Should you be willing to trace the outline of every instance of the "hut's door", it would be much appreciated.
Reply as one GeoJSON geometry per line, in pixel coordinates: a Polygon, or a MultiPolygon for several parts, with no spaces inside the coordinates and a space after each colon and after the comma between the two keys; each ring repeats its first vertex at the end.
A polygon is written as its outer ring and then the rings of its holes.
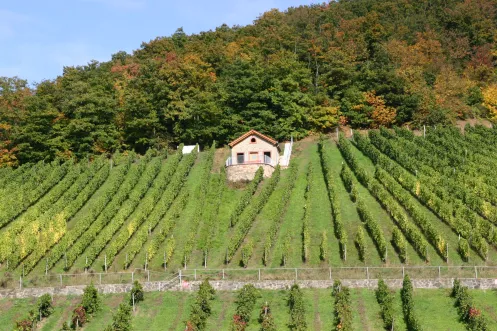
{"type": "Polygon", "coordinates": [[[244,162],[244,153],[237,153],[237,164],[243,164],[244,162]]]}

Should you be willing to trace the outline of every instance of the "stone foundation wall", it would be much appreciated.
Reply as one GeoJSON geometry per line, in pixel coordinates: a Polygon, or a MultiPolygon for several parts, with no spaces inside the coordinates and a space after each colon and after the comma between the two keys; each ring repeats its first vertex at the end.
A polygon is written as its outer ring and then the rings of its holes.
{"type": "Polygon", "coordinates": [[[226,168],[227,179],[232,182],[243,181],[249,181],[253,180],[256,172],[261,166],[264,171],[264,177],[267,178],[271,177],[275,169],[271,166],[266,164],[243,164],[241,165],[232,165],[226,168]]]}
{"type": "MultiPolygon", "coordinates": [[[[0,290],[0,299],[8,298],[13,299],[37,297],[47,293],[55,296],[74,295],[78,296],[83,294],[84,286],[79,286],[52,287],[40,288],[32,288],[5,290],[0,290]]],[[[286,281],[277,280],[271,281],[250,282],[257,288],[268,290],[274,290],[289,289],[292,285],[296,283],[303,288],[319,288],[324,289],[332,287],[333,280],[323,280],[319,281],[313,280],[288,280],[286,281]]],[[[180,283],[178,280],[173,282],[143,282],[143,287],[145,292],[162,291],[193,291],[197,290],[201,282],[199,281],[185,282],[180,283]]],[[[412,279],[413,288],[433,289],[451,288],[455,279],[447,278],[440,279],[412,279]]],[[[466,286],[472,289],[497,289],[497,279],[473,279],[460,279],[462,285],[466,286]]],[[[109,284],[107,285],[95,285],[99,292],[104,294],[115,293],[123,293],[130,292],[132,284],[109,284]]],[[[354,279],[350,280],[341,280],[343,285],[352,288],[367,288],[374,289],[377,285],[377,279],[354,279]]],[[[217,290],[226,291],[238,290],[249,282],[227,281],[219,280],[221,281],[210,281],[211,285],[217,290]]],[[[390,288],[397,289],[402,288],[402,279],[386,279],[385,281],[390,288]]]]}

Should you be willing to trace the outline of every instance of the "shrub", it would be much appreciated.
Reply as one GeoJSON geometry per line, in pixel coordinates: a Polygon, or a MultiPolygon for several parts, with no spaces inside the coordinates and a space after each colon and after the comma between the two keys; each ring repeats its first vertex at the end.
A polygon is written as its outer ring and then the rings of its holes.
{"type": "Polygon", "coordinates": [[[311,242],[309,225],[308,212],[306,206],[303,208],[305,208],[302,227],[302,258],[303,262],[307,262],[309,260],[310,240],[311,242]]]}
{"type": "Polygon", "coordinates": [[[52,299],[50,295],[51,294],[43,294],[38,300],[38,311],[42,318],[50,316],[53,312],[52,299]]]}
{"type": "Polygon", "coordinates": [[[247,242],[241,251],[242,257],[242,264],[245,269],[248,265],[248,263],[252,255],[254,247],[254,244],[252,240],[248,238],[247,242]]]}
{"type": "Polygon", "coordinates": [[[336,280],[333,286],[332,294],[335,299],[335,330],[344,331],[352,331],[352,318],[350,296],[350,292],[348,288],[342,286],[340,281],[336,280]]]}
{"type": "Polygon", "coordinates": [[[100,310],[101,302],[100,295],[99,297],[98,291],[93,284],[89,284],[84,290],[81,306],[83,307],[86,314],[91,316],[95,313],[100,310]]]}
{"type": "Polygon", "coordinates": [[[201,284],[197,293],[196,299],[192,305],[191,311],[189,319],[187,323],[187,330],[190,324],[193,328],[193,330],[205,330],[206,320],[211,314],[211,308],[210,301],[214,299],[215,291],[208,281],[209,280],[204,280],[201,284]]]}
{"type": "Polygon", "coordinates": [[[394,298],[392,292],[388,288],[386,284],[383,279],[378,279],[378,287],[375,292],[377,301],[380,306],[381,316],[383,320],[385,329],[387,330],[391,330],[393,326],[394,315],[393,302],[394,298]]]}
{"type": "Polygon", "coordinates": [[[362,227],[359,227],[355,239],[355,244],[358,250],[359,255],[359,259],[364,262],[366,257],[366,245],[364,231],[362,227]]]}
{"type": "Polygon", "coordinates": [[[132,330],[131,322],[132,316],[132,308],[128,302],[122,302],[119,306],[117,312],[113,314],[112,323],[109,327],[107,327],[105,331],[128,331],[132,330]]]}
{"type": "Polygon", "coordinates": [[[242,321],[248,324],[253,309],[257,299],[260,295],[258,290],[251,284],[245,285],[239,290],[236,301],[236,311],[235,315],[239,316],[242,321]]]}
{"type": "Polygon", "coordinates": [[[418,331],[422,329],[416,315],[414,310],[413,289],[412,284],[408,275],[405,275],[403,282],[403,286],[401,290],[401,295],[403,311],[404,318],[408,331],[418,331]]]}
{"type": "Polygon", "coordinates": [[[277,329],[269,306],[267,303],[262,307],[259,320],[261,324],[261,331],[276,331],[277,329]]]}
{"type": "Polygon", "coordinates": [[[62,325],[61,331],[70,331],[72,330],[68,323],[66,322],[65,321],[62,325]]]}
{"type": "Polygon", "coordinates": [[[139,302],[144,300],[144,293],[142,285],[137,281],[135,280],[133,284],[133,286],[130,293],[130,305],[133,305],[133,295],[134,297],[134,303],[136,304],[139,302]]]}
{"type": "Polygon", "coordinates": [[[340,174],[345,187],[347,191],[347,192],[351,193],[353,186],[353,175],[349,168],[344,162],[342,165],[341,174],[340,174]]]}
{"type": "Polygon", "coordinates": [[[485,331],[489,330],[487,321],[481,313],[481,311],[474,306],[473,300],[467,288],[461,285],[459,280],[455,280],[452,291],[451,296],[455,298],[456,302],[455,304],[458,309],[458,311],[460,318],[467,326],[468,330],[473,331],[485,331]]]}
{"type": "Polygon", "coordinates": [[[397,252],[401,262],[405,263],[407,260],[407,245],[406,241],[401,232],[398,228],[394,228],[392,232],[392,243],[394,247],[397,252]]]}
{"type": "Polygon", "coordinates": [[[467,240],[463,238],[462,237],[459,241],[458,246],[458,251],[463,260],[467,262],[469,260],[470,254],[470,249],[469,244],[467,240]]]}
{"type": "Polygon", "coordinates": [[[356,185],[353,185],[350,193],[350,197],[352,201],[352,202],[356,202],[357,201],[358,193],[358,189],[357,191],[356,185]]]}
{"type": "Polygon", "coordinates": [[[327,232],[323,230],[321,238],[320,251],[320,258],[323,262],[324,261],[327,259],[328,249],[328,245],[327,232]]]}
{"type": "Polygon", "coordinates": [[[247,323],[246,322],[242,320],[240,316],[235,314],[233,317],[233,320],[230,329],[230,331],[244,331],[247,325],[247,323]]]}
{"type": "Polygon", "coordinates": [[[34,323],[31,319],[27,318],[19,321],[16,321],[16,327],[14,331],[29,331],[33,330],[33,323],[34,323]]]}
{"type": "Polygon", "coordinates": [[[288,233],[284,240],[282,250],[282,257],[281,264],[282,266],[286,266],[286,263],[288,259],[291,249],[291,237],[288,233]]]}
{"type": "Polygon", "coordinates": [[[83,326],[87,321],[87,314],[85,309],[83,306],[79,306],[74,309],[71,320],[73,328],[77,328],[83,326]]]}
{"type": "Polygon", "coordinates": [[[303,294],[298,285],[296,284],[291,287],[288,303],[289,309],[290,307],[291,326],[293,330],[307,330],[307,325],[305,317],[306,313],[305,308],[305,304],[303,298],[303,294]]]}

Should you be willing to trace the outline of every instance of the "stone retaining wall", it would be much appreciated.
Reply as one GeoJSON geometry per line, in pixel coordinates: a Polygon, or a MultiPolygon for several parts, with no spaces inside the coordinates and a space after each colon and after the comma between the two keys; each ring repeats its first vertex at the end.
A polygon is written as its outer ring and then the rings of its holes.
{"type": "MultiPolygon", "coordinates": [[[[57,296],[72,295],[78,296],[83,294],[84,285],[78,286],[53,287],[39,288],[32,288],[5,290],[0,290],[0,299],[7,298],[13,299],[18,298],[38,297],[47,293],[57,296]]],[[[296,283],[303,288],[331,288],[334,280],[301,280],[297,281],[291,280],[284,281],[278,280],[270,281],[250,282],[256,287],[261,289],[272,290],[289,289],[292,285],[296,283]]],[[[183,282],[180,284],[179,280],[172,282],[143,282],[143,287],[145,292],[162,291],[196,291],[201,281],[183,282]]],[[[416,288],[431,289],[452,288],[454,279],[448,278],[442,278],[440,279],[412,279],[413,287],[416,288]]],[[[473,279],[460,279],[462,285],[466,286],[472,289],[493,289],[497,288],[497,279],[473,279]]],[[[115,293],[122,293],[131,292],[132,284],[109,284],[107,285],[95,285],[99,292],[104,294],[115,293]]],[[[341,280],[343,285],[353,288],[376,288],[377,284],[377,279],[353,279],[351,280],[341,280]]],[[[239,289],[244,286],[248,282],[228,281],[210,281],[211,285],[217,290],[230,291],[239,289]]],[[[392,289],[398,289],[402,287],[402,279],[386,279],[385,281],[392,289]]]]}
{"type": "Polygon", "coordinates": [[[232,165],[227,167],[226,170],[227,179],[232,182],[243,181],[249,181],[253,180],[256,172],[261,166],[264,171],[264,177],[266,178],[271,177],[273,172],[274,172],[275,168],[269,165],[265,164],[241,164],[239,165],[232,165]]]}

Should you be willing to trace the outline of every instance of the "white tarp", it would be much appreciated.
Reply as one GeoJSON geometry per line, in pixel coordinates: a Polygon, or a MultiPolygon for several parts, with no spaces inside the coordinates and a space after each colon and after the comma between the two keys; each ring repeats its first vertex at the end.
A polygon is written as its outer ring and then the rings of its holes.
{"type": "MultiPolygon", "coordinates": [[[[197,145],[185,145],[182,150],[182,154],[190,154],[194,149],[197,145]]],[[[197,149],[199,153],[199,146],[197,149]]]]}

